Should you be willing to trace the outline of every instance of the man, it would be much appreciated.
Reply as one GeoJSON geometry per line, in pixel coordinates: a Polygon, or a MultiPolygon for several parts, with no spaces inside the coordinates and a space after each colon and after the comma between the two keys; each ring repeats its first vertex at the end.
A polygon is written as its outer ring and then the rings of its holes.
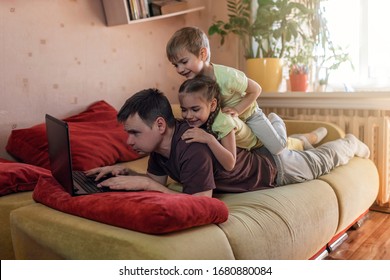
{"type": "Polygon", "coordinates": [[[147,171],[147,176],[134,175],[130,176],[118,176],[119,175],[130,175],[130,170],[118,165],[97,168],[87,171],[87,175],[97,174],[97,180],[106,174],[111,173],[117,176],[103,181],[101,185],[116,189],[155,191],[170,193],[174,192],[165,186],[168,176],[175,180],[183,185],[183,192],[188,194],[212,196],[213,191],[234,192],[242,192],[262,189],[314,179],[328,172],[335,167],[347,163],[352,157],[357,156],[368,158],[369,154],[369,148],[354,136],[349,134],[345,138],[326,143],[315,149],[301,151],[285,150],[278,155],[271,155],[264,147],[250,152],[238,148],[236,164],[233,170],[228,172],[220,165],[207,146],[201,143],[187,143],[180,137],[189,127],[186,122],[175,120],[168,100],[158,89],[148,89],[139,92],[129,98],[118,113],[118,121],[122,123],[129,136],[128,143],[137,152],[150,154],[147,171]]]}

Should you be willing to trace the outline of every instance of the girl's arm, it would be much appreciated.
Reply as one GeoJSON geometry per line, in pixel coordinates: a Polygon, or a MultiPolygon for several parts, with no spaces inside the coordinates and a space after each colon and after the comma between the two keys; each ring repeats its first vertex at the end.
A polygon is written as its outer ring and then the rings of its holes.
{"type": "Polygon", "coordinates": [[[260,95],[262,91],[262,89],[260,85],[256,82],[251,79],[248,78],[248,83],[246,91],[246,94],[242,99],[234,108],[228,107],[223,108],[222,111],[223,112],[231,115],[234,116],[242,114],[254,101],[255,103],[257,99],[260,95]]]}
{"type": "Polygon", "coordinates": [[[214,155],[218,161],[223,167],[225,170],[230,171],[234,168],[236,161],[236,145],[235,134],[234,130],[233,130],[223,138],[222,138],[220,142],[212,135],[200,128],[190,128],[182,135],[182,139],[186,141],[186,143],[197,142],[203,143],[207,144],[214,155]]]}

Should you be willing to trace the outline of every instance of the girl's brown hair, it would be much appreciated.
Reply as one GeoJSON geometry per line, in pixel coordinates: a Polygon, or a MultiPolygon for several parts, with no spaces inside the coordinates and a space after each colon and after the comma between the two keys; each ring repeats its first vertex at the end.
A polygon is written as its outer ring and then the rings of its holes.
{"type": "Polygon", "coordinates": [[[216,109],[212,112],[211,112],[207,121],[206,126],[207,131],[216,137],[216,135],[211,128],[213,123],[216,116],[220,110],[220,89],[217,83],[212,79],[206,76],[200,75],[192,79],[187,80],[180,86],[179,91],[179,95],[196,93],[201,95],[204,99],[211,102],[214,97],[217,102],[216,109]]]}

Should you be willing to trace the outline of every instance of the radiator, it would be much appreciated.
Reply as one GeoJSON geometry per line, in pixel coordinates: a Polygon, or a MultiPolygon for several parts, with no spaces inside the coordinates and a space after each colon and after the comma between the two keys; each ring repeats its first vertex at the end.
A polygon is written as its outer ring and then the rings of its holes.
{"type": "Polygon", "coordinates": [[[351,133],[367,144],[370,149],[371,153],[370,157],[376,165],[378,169],[380,181],[380,188],[376,203],[381,206],[389,206],[390,196],[390,120],[389,111],[374,110],[338,109],[321,109],[299,108],[282,108],[262,107],[263,111],[267,114],[271,112],[275,112],[285,119],[307,120],[324,121],[330,122],[339,126],[347,133],[351,133]]]}

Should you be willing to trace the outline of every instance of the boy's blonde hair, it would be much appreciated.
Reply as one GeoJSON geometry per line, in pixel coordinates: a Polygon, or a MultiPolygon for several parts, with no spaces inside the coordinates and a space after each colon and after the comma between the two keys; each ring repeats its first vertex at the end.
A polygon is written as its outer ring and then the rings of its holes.
{"type": "Polygon", "coordinates": [[[207,35],[200,29],[196,27],[184,27],[175,32],[168,42],[166,48],[166,53],[168,58],[170,62],[177,60],[178,53],[184,49],[185,50],[197,56],[200,54],[201,48],[206,48],[208,51],[207,62],[211,61],[210,60],[210,50],[209,41],[207,35]]]}

